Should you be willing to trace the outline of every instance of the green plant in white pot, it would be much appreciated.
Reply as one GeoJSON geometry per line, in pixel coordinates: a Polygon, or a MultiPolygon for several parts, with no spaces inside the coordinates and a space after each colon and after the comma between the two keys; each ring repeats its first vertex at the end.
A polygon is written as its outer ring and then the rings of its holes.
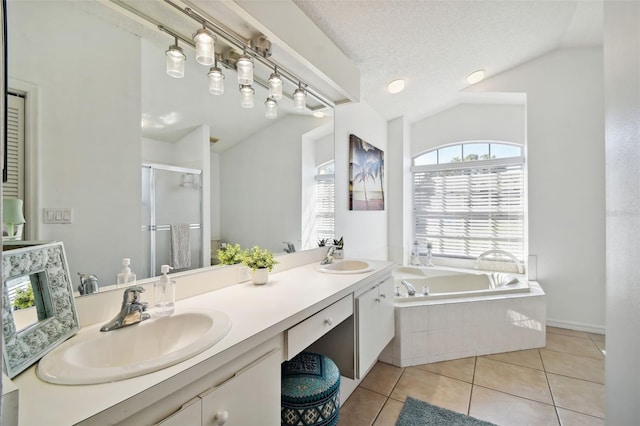
{"type": "Polygon", "coordinates": [[[252,281],[256,284],[265,284],[268,280],[268,272],[271,272],[274,266],[280,262],[275,260],[272,252],[267,249],[263,249],[258,246],[254,246],[250,249],[247,249],[243,251],[241,258],[243,264],[252,269],[252,281]]]}

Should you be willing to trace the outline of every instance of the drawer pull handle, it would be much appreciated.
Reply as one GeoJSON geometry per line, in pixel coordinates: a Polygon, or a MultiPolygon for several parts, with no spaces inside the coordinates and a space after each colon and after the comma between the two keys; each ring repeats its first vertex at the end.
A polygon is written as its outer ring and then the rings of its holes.
{"type": "Polygon", "coordinates": [[[324,322],[326,325],[331,326],[333,323],[333,319],[330,317],[326,319],[325,318],[324,322]]]}
{"type": "Polygon", "coordinates": [[[380,298],[386,298],[386,295],[383,293],[381,293],[380,296],[380,298]]]}
{"type": "Polygon", "coordinates": [[[375,298],[375,302],[381,302],[380,298],[375,298]]]}
{"type": "Polygon", "coordinates": [[[216,413],[214,417],[214,421],[216,425],[220,426],[224,425],[227,421],[229,417],[229,415],[227,411],[221,411],[217,413],[216,413]]]}

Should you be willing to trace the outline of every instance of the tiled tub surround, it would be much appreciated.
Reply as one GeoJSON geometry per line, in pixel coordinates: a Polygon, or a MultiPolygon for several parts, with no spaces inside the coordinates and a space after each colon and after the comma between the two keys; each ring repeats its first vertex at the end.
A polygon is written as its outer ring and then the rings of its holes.
{"type": "Polygon", "coordinates": [[[395,337],[379,357],[380,361],[403,367],[481,355],[545,347],[546,305],[545,295],[538,283],[531,281],[529,285],[529,293],[494,294],[446,299],[424,300],[395,302],[395,337]]]}

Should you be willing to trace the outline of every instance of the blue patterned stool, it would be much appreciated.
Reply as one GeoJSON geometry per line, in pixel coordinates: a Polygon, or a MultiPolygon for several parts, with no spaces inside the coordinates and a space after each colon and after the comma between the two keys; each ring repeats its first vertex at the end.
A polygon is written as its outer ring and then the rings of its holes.
{"type": "Polygon", "coordinates": [[[308,352],[302,352],[289,361],[282,363],[281,370],[282,374],[281,393],[281,425],[310,426],[333,426],[338,424],[340,399],[339,395],[340,375],[338,368],[332,360],[324,355],[308,352]]]}

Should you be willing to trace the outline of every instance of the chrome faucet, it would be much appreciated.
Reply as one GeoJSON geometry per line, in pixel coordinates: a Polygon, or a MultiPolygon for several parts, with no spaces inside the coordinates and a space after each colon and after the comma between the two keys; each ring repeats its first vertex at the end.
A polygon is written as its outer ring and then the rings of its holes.
{"type": "Polygon", "coordinates": [[[140,294],[146,290],[140,286],[133,286],[125,289],[124,293],[121,310],[113,319],[101,327],[100,331],[104,332],[117,329],[149,319],[151,316],[147,311],[149,303],[140,301],[140,294]]]}
{"type": "Polygon", "coordinates": [[[409,296],[415,296],[416,294],[416,290],[414,286],[407,281],[405,280],[401,280],[400,282],[407,290],[409,296]]]}
{"type": "Polygon", "coordinates": [[[324,258],[321,262],[320,264],[323,265],[331,264],[333,260],[333,255],[336,248],[335,246],[330,246],[324,258]]]}

